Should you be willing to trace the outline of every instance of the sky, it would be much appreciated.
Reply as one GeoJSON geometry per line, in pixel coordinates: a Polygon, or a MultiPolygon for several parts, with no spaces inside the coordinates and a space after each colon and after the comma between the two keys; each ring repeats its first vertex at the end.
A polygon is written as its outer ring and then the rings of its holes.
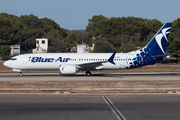
{"type": "Polygon", "coordinates": [[[114,17],[127,17],[129,16],[145,18],[150,19],[156,19],[162,22],[162,23],[171,22],[175,20],[180,17],[180,0],[0,0],[0,13],[4,13],[12,14],[18,16],[24,15],[28,15],[32,14],[38,17],[38,18],[42,18],[46,17],[51,19],[58,23],[62,28],[70,30],[80,30],[85,29],[88,24],[88,19],[90,19],[95,15],[102,15],[109,18],[114,17]]]}

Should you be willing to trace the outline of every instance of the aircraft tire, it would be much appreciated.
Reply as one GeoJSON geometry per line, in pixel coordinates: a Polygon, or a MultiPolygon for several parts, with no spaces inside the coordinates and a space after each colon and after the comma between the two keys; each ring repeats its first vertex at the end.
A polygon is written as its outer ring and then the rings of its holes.
{"type": "Polygon", "coordinates": [[[21,73],[18,75],[21,77],[24,75],[21,73]]]}
{"type": "Polygon", "coordinates": [[[86,71],[86,76],[91,76],[91,72],[90,71],[86,71]]]}

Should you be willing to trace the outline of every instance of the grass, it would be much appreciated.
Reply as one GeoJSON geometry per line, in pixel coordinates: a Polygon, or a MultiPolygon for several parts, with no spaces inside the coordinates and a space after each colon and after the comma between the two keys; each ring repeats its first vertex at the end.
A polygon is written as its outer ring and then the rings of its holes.
{"type": "Polygon", "coordinates": [[[1,88],[0,93],[56,93],[64,91],[64,92],[75,93],[166,93],[169,91],[179,91],[180,89],[180,81],[178,80],[172,80],[174,81],[168,80],[159,80],[155,81],[143,80],[138,80],[136,81],[67,81],[57,81],[49,82],[51,81],[29,82],[25,82],[27,81],[21,82],[14,82],[0,81],[1,88]]]}

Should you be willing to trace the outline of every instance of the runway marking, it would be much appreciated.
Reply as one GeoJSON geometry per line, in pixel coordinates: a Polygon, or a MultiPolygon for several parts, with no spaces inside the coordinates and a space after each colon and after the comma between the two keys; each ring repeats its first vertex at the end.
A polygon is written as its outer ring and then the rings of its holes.
{"type": "Polygon", "coordinates": [[[112,111],[118,119],[119,120],[127,120],[123,115],[116,107],[108,97],[103,96],[102,98],[104,99],[104,100],[108,105],[111,109],[112,111]]]}

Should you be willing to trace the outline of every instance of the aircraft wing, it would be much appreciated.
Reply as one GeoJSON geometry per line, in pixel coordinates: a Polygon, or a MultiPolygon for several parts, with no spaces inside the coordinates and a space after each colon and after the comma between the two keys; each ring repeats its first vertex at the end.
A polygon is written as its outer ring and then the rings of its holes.
{"type": "Polygon", "coordinates": [[[109,63],[115,64],[113,60],[116,53],[116,50],[107,61],[103,61],[93,62],[88,63],[78,64],[76,65],[81,69],[86,69],[84,70],[89,69],[96,69],[94,68],[102,65],[102,63],[111,62],[109,63]]]}
{"type": "Polygon", "coordinates": [[[77,65],[78,66],[80,67],[78,68],[85,69],[95,69],[95,67],[101,66],[103,62],[104,63],[108,61],[101,61],[99,62],[94,62],[81,64],[77,65]]]}

